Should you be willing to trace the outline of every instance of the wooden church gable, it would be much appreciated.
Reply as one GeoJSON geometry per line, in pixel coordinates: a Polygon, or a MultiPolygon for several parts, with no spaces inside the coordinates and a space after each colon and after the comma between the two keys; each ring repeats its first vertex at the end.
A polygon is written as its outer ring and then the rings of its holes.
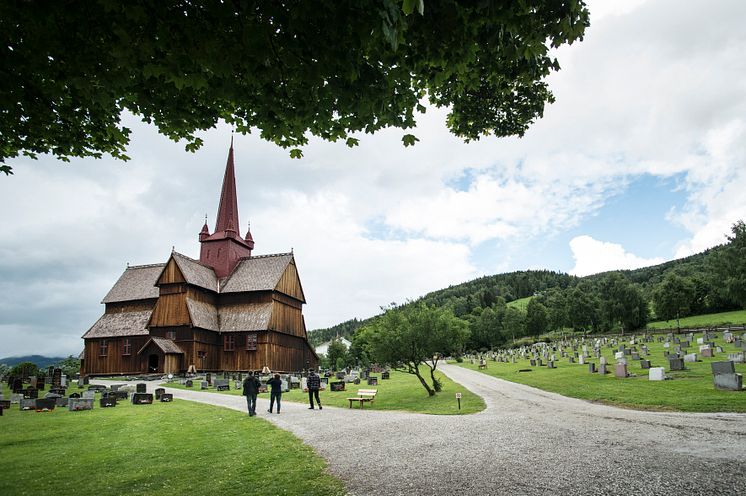
{"type": "Polygon", "coordinates": [[[186,280],[173,255],[172,255],[160,275],[156,284],[159,286],[167,284],[180,283],[185,283],[186,280]]]}
{"type": "Polygon", "coordinates": [[[294,260],[291,260],[288,264],[274,289],[282,293],[292,297],[304,303],[306,302],[298,272],[294,260]]]}

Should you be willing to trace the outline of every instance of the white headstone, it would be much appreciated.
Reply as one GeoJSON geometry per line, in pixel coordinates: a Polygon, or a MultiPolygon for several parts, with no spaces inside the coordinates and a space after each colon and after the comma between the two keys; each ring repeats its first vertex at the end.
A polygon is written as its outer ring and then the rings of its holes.
{"type": "Polygon", "coordinates": [[[663,345],[663,347],[667,349],[670,348],[670,344],[669,342],[665,342],[663,345]]]}
{"type": "Polygon", "coordinates": [[[624,357],[624,352],[616,352],[615,355],[615,359],[618,360],[623,359],[624,357]]]}
{"type": "Polygon", "coordinates": [[[607,363],[607,361],[605,357],[603,356],[601,356],[599,360],[600,365],[606,365],[607,363]]]}
{"type": "Polygon", "coordinates": [[[701,338],[697,338],[697,344],[702,345],[704,342],[704,338],[700,337],[701,338]]]}
{"type": "Polygon", "coordinates": [[[578,363],[582,365],[583,364],[585,364],[585,357],[584,355],[580,355],[578,360],[580,361],[578,363]]]}
{"type": "Polygon", "coordinates": [[[307,388],[307,379],[306,377],[302,377],[301,380],[301,390],[304,390],[304,392],[307,388]]]}
{"type": "Polygon", "coordinates": [[[649,381],[661,381],[665,380],[665,369],[662,367],[653,367],[649,369],[649,381]]]}
{"type": "Polygon", "coordinates": [[[691,353],[693,354],[688,354],[684,356],[684,362],[688,363],[692,363],[697,361],[697,354],[695,353],[691,353]]]}

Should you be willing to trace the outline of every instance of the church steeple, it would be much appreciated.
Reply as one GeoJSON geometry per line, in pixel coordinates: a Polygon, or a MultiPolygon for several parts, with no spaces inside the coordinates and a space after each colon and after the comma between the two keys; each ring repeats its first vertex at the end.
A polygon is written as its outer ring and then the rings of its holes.
{"type": "Polygon", "coordinates": [[[234,151],[232,142],[231,141],[221,193],[221,197],[216,220],[216,233],[221,231],[230,232],[236,237],[236,228],[239,224],[236,189],[234,158],[234,151]]]}
{"type": "Polygon", "coordinates": [[[239,224],[236,187],[233,143],[232,138],[224,175],[214,234],[210,235],[206,220],[199,237],[201,245],[200,256],[200,262],[213,268],[219,279],[228,276],[241,258],[251,256],[254,243],[250,233],[247,233],[247,239],[241,238],[238,228],[239,224]]]}

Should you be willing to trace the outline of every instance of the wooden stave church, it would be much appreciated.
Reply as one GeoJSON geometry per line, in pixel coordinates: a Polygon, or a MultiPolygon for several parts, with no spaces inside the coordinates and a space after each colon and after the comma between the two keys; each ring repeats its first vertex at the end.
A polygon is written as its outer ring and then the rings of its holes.
{"type": "Polygon", "coordinates": [[[254,243],[250,230],[243,239],[237,232],[238,216],[233,145],[228,155],[214,234],[210,234],[206,221],[199,235],[201,246],[199,261],[173,251],[166,263],[128,267],[101,302],[105,305],[105,312],[84,335],[81,373],[90,376],[159,373],[183,373],[192,369],[202,371],[239,371],[260,370],[266,366],[273,371],[292,372],[318,367],[318,358],[308,341],[302,308],[306,301],[292,252],[252,257],[254,243]]]}

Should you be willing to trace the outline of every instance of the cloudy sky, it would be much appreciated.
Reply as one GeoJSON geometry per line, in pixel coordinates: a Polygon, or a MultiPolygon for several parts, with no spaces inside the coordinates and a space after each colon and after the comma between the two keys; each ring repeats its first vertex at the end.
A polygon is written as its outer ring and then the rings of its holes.
{"type": "MultiPolygon", "coordinates": [[[[258,254],[294,251],[308,301],[304,311],[309,330],[376,313],[379,307],[482,275],[522,269],[543,268],[583,275],[606,270],[638,267],[685,256],[723,242],[731,224],[746,217],[746,43],[746,2],[609,1],[591,2],[592,23],[583,42],[557,51],[563,69],[549,79],[557,100],[522,139],[487,139],[467,145],[450,135],[444,125],[446,111],[430,108],[414,132],[421,140],[415,147],[401,147],[402,130],[362,136],[359,148],[315,141],[305,149],[303,160],[291,160],[286,152],[251,135],[235,137],[236,169],[242,233],[250,220],[258,254]]],[[[213,229],[231,130],[225,126],[204,134],[205,146],[193,155],[129,115],[125,120],[134,131],[127,164],[110,159],[58,162],[51,158],[12,161],[16,175],[0,179],[0,356],[37,353],[51,355],[79,354],[82,335],[103,312],[100,301],[127,265],[166,262],[172,248],[191,257],[199,257],[198,233],[206,215],[213,229]]]]}

